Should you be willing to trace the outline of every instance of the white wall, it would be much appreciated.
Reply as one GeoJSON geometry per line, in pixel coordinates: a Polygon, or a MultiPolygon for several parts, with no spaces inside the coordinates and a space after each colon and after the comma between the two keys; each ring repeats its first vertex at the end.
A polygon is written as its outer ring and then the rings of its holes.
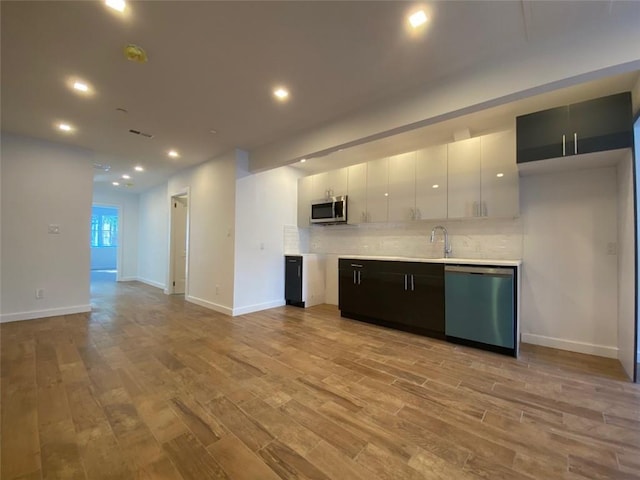
{"type": "Polygon", "coordinates": [[[93,179],[92,152],[46,141],[3,133],[1,149],[1,267],[0,320],[5,321],[35,318],[90,311],[89,283],[90,253],[89,236],[93,179]],[[60,225],[60,234],[47,234],[49,224],[60,225]],[[35,289],[44,289],[44,299],[35,299],[35,289]]]}
{"type": "MultiPolygon", "coordinates": [[[[237,151],[233,151],[198,166],[181,172],[170,179],[164,202],[167,218],[169,218],[169,201],[171,196],[189,190],[189,246],[187,300],[224,313],[231,314],[233,309],[234,262],[235,176],[237,151]]],[[[165,278],[168,274],[167,251],[165,251],[163,267],[165,278]]]]}
{"type": "Polygon", "coordinates": [[[167,185],[163,184],[140,194],[139,199],[138,262],[137,279],[148,284],[161,288],[165,288],[167,279],[168,251],[169,203],[167,195],[167,185]]]}
{"type": "Polygon", "coordinates": [[[617,328],[617,256],[607,254],[608,243],[617,243],[617,212],[616,167],[604,168],[525,177],[521,178],[521,212],[524,224],[522,305],[522,341],[564,349],[617,358],[618,333],[617,328]]]}
{"type": "Polygon", "coordinates": [[[634,210],[633,175],[633,157],[631,151],[617,166],[618,206],[618,350],[618,357],[628,375],[632,380],[636,362],[635,339],[635,237],[634,210]]]}
{"type": "Polygon", "coordinates": [[[138,237],[139,225],[138,221],[139,209],[139,196],[136,194],[115,191],[113,192],[94,192],[93,197],[93,203],[95,204],[119,207],[120,211],[119,228],[119,239],[118,254],[120,257],[120,267],[118,273],[118,280],[123,281],[135,280],[138,276],[138,237]]]}
{"type": "Polygon", "coordinates": [[[243,314],[284,304],[284,251],[283,238],[284,226],[297,222],[297,180],[300,174],[290,167],[282,167],[250,176],[247,171],[239,173],[236,185],[236,221],[234,314],[243,314]]]}

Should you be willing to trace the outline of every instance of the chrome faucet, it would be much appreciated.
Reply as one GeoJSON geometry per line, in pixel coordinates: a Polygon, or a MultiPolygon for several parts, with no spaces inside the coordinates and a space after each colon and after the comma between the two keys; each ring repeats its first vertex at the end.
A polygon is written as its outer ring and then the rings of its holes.
{"type": "Polygon", "coordinates": [[[444,258],[448,258],[452,251],[451,246],[449,242],[448,231],[444,226],[438,225],[432,228],[430,239],[430,242],[433,243],[435,239],[436,230],[441,229],[444,235],[444,258]]]}

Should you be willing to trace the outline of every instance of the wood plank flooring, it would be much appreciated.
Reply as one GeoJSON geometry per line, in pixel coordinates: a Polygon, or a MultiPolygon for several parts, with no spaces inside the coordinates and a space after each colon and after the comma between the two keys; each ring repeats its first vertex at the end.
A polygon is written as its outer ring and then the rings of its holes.
{"type": "Polygon", "coordinates": [[[162,294],[159,290],[134,282],[93,286],[94,312],[1,325],[1,476],[3,480],[48,479],[222,479],[245,480],[306,479],[374,480],[397,479],[640,479],[640,387],[627,382],[617,361],[525,345],[519,360],[340,318],[337,308],[324,305],[305,310],[289,306],[231,318],[162,294]]]}

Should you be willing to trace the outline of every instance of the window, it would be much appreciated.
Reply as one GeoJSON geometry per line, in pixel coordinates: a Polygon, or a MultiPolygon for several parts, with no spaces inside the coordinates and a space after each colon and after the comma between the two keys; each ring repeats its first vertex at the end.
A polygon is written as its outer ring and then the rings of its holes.
{"type": "Polygon", "coordinates": [[[115,215],[101,212],[98,210],[107,210],[94,208],[91,221],[91,247],[116,247],[118,242],[118,221],[117,210],[115,215]]]}

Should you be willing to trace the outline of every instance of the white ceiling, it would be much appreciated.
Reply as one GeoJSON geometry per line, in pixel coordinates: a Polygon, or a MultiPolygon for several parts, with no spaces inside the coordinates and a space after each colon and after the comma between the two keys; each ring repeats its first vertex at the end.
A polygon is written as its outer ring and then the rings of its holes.
{"type": "MultiPolygon", "coordinates": [[[[134,164],[143,164],[148,171],[134,176],[131,192],[143,191],[178,170],[194,165],[238,147],[250,151],[329,123],[406,92],[431,86],[502,56],[512,56],[536,43],[556,39],[563,42],[578,42],[592,31],[640,24],[640,2],[632,1],[447,1],[423,3],[431,19],[421,35],[411,34],[406,27],[406,14],[419,4],[399,1],[231,2],[130,2],[125,16],[116,13],[100,2],[23,2],[1,1],[2,130],[85,147],[97,152],[93,161],[112,165],[111,171],[96,176],[98,188],[131,171],[134,164]],[[132,42],[146,49],[150,62],[141,65],[124,59],[123,47],[132,42]],[[95,88],[95,95],[81,98],[67,87],[68,80],[74,77],[84,78],[95,88]],[[291,89],[291,99],[286,103],[275,102],[270,91],[279,83],[291,89]],[[73,134],[61,135],[52,125],[63,119],[78,127],[73,134]],[[152,133],[152,140],[129,134],[129,129],[152,133]],[[172,147],[181,152],[180,159],[170,159],[165,153],[172,147]]],[[[367,154],[411,149],[424,132],[418,131],[398,137],[393,147],[380,141],[363,148],[367,154]]],[[[624,77],[598,87],[604,93],[630,88],[632,77],[624,77]]],[[[495,111],[494,119],[508,119],[514,112],[541,105],[535,102],[495,111]]],[[[462,124],[453,122],[435,126],[445,138],[462,124]]],[[[481,115],[465,122],[475,130],[474,121],[490,121],[481,115]]]]}

